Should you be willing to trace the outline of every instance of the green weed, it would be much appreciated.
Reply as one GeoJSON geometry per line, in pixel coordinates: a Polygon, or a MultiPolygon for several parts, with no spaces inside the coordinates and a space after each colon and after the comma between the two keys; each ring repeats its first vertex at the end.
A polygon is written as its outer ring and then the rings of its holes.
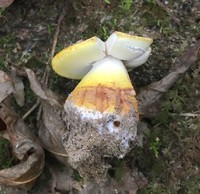
{"type": "Polygon", "coordinates": [[[150,143],[150,150],[152,150],[153,151],[156,158],[158,158],[158,152],[159,154],[158,149],[160,144],[160,140],[159,137],[156,137],[156,139],[150,143]]]}
{"type": "Polygon", "coordinates": [[[5,10],[5,8],[0,8],[0,17],[2,17],[2,15],[5,10]]]}
{"type": "Polygon", "coordinates": [[[109,33],[108,27],[104,26],[102,26],[99,31],[99,36],[100,36],[102,40],[107,40],[107,38],[108,38],[110,34],[109,33]]]}
{"type": "Polygon", "coordinates": [[[107,4],[110,4],[110,0],[105,0],[103,1],[107,4]]]}
{"type": "Polygon", "coordinates": [[[121,0],[121,2],[119,6],[123,11],[127,11],[130,10],[131,7],[133,3],[133,0],[121,0]]]}
{"type": "Polygon", "coordinates": [[[83,183],[84,182],[83,178],[82,178],[77,170],[74,170],[74,179],[78,182],[83,183]]]}

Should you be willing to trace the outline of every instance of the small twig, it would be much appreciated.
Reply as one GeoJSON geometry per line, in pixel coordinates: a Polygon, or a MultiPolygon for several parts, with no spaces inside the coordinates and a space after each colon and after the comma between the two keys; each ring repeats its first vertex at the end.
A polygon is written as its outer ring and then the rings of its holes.
{"type": "MultiPolygon", "coordinates": [[[[44,83],[45,86],[47,86],[48,80],[49,78],[50,68],[49,66],[52,59],[54,55],[56,46],[57,44],[58,37],[60,29],[60,25],[65,15],[66,11],[65,6],[63,6],[63,10],[58,20],[58,22],[54,36],[53,42],[51,50],[51,53],[48,60],[45,71],[42,78],[41,82],[44,83]]],[[[26,112],[22,118],[23,120],[29,116],[40,104],[40,102],[39,97],[37,101],[28,111],[29,112],[26,112]]],[[[41,107],[40,105],[39,110],[37,115],[37,119],[38,121],[41,115],[41,107]]]]}
{"type": "Polygon", "coordinates": [[[48,63],[50,63],[50,61],[51,61],[53,57],[55,52],[55,48],[57,44],[58,37],[60,30],[60,26],[61,22],[63,19],[65,15],[64,9],[59,18],[58,21],[57,27],[55,32],[52,46],[51,53],[50,57],[49,58],[48,63]]]}
{"type": "MultiPolygon", "coordinates": [[[[57,26],[55,32],[52,46],[50,55],[49,56],[45,71],[42,79],[41,82],[43,82],[45,86],[47,86],[49,77],[50,69],[50,64],[55,52],[55,50],[57,43],[60,30],[60,25],[61,23],[64,18],[66,11],[65,5],[64,7],[63,5],[63,10],[60,16],[59,17],[57,26]]],[[[38,121],[41,115],[42,109],[40,105],[39,110],[37,115],[37,119],[38,121]]]]}
{"type": "Polygon", "coordinates": [[[40,105],[38,110],[36,120],[39,121],[41,117],[42,111],[42,106],[40,105]]]}
{"type": "Polygon", "coordinates": [[[176,24],[180,25],[180,20],[177,18],[175,16],[171,9],[170,9],[166,6],[159,0],[155,0],[155,1],[159,7],[161,7],[171,18],[176,24]]]}
{"type": "Polygon", "coordinates": [[[200,114],[194,113],[182,113],[178,114],[172,113],[170,114],[176,116],[190,117],[196,117],[200,116],[200,114]]]}
{"type": "MultiPolygon", "coordinates": [[[[45,86],[46,84],[47,86],[49,75],[50,70],[49,65],[54,55],[56,46],[57,45],[58,37],[60,30],[60,25],[62,21],[64,18],[66,11],[65,7],[64,9],[63,7],[63,10],[58,20],[58,22],[54,36],[53,42],[51,50],[51,53],[48,60],[46,68],[44,74],[43,78],[45,86]]],[[[62,6],[64,7],[66,6],[62,6]]]]}
{"type": "Polygon", "coordinates": [[[35,104],[23,115],[22,119],[25,120],[34,110],[38,107],[40,103],[40,99],[38,98],[35,104]]]}

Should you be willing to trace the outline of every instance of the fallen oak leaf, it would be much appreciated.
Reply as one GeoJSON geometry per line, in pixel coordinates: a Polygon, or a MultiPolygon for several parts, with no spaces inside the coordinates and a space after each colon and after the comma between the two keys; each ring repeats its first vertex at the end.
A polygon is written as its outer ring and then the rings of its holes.
{"type": "Polygon", "coordinates": [[[196,42],[194,46],[190,47],[177,59],[176,63],[170,70],[169,74],[160,80],[142,88],[140,90],[137,96],[137,97],[139,104],[139,111],[142,116],[143,117],[150,118],[155,117],[159,110],[159,105],[162,97],[169,89],[180,77],[183,74],[189,69],[192,64],[194,64],[197,59],[199,50],[200,50],[200,40],[196,42]]]}
{"type": "Polygon", "coordinates": [[[33,184],[38,176],[42,173],[44,166],[44,152],[42,148],[34,136],[22,120],[18,118],[15,112],[9,108],[3,103],[1,103],[0,114],[1,119],[5,122],[7,128],[6,131],[8,139],[10,142],[15,156],[19,161],[19,163],[9,168],[0,171],[0,184],[8,186],[16,186],[20,188],[29,189],[33,184]]]}

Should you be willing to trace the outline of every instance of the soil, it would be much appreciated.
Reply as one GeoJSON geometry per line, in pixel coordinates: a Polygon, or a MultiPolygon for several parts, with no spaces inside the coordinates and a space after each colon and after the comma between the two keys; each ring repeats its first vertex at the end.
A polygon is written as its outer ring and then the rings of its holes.
{"type": "MultiPolygon", "coordinates": [[[[114,31],[119,31],[153,38],[152,53],[148,61],[143,65],[130,72],[130,77],[136,91],[141,87],[158,80],[167,74],[171,66],[181,54],[187,46],[192,45],[200,38],[200,5],[198,0],[179,0],[175,1],[169,0],[164,1],[150,0],[95,0],[97,1],[69,0],[64,1],[45,0],[41,1],[37,0],[15,0],[8,8],[0,8],[0,69],[9,73],[12,67],[28,67],[32,69],[38,77],[42,79],[45,68],[50,65],[51,50],[59,18],[63,13],[64,17],[61,22],[55,53],[75,42],[89,38],[93,36],[97,36],[104,40],[114,31]]],[[[139,194],[147,193],[194,194],[200,193],[200,120],[200,58],[196,63],[188,72],[185,76],[180,79],[166,95],[161,106],[161,112],[155,119],[149,120],[145,120],[146,124],[143,137],[143,145],[135,147],[123,161],[125,163],[132,167],[137,167],[144,175],[148,179],[148,184],[144,187],[140,188],[139,194]]],[[[79,81],[62,78],[56,75],[51,68],[48,83],[48,87],[62,96],[67,97],[79,81]]],[[[25,105],[16,111],[21,117],[35,104],[36,98],[31,91],[27,89],[26,94],[25,105]]],[[[45,188],[48,172],[45,171],[38,180],[34,188],[26,193],[34,193],[39,188],[41,193],[50,193],[50,189],[45,188]]],[[[36,111],[25,119],[29,126],[34,126],[36,111]]],[[[117,169],[121,169],[121,162],[116,161],[113,165],[117,169]]],[[[6,189],[2,187],[2,193],[12,193],[9,188],[6,189]]],[[[47,157],[47,165],[51,161],[51,157],[47,157]]],[[[113,172],[111,176],[117,176],[113,172]]],[[[28,82],[25,79],[25,86],[28,82]]],[[[17,106],[15,102],[12,106],[17,106]]]]}

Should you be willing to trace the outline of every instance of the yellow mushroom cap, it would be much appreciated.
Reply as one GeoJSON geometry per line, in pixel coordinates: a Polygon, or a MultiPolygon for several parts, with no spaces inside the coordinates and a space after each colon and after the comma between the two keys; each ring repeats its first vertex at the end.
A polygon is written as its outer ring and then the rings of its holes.
{"type": "Polygon", "coordinates": [[[132,60],[128,61],[124,61],[124,65],[125,65],[128,71],[132,70],[132,69],[137,67],[145,63],[149,57],[151,52],[151,48],[147,48],[149,49],[142,55],[132,60]]]}
{"type": "Polygon", "coordinates": [[[153,41],[151,38],[147,38],[143,37],[135,36],[120,32],[115,32],[107,39],[106,44],[106,49],[107,55],[110,55],[118,59],[123,60],[129,61],[134,59],[142,55],[146,52],[153,41]]]}
{"type": "Polygon", "coordinates": [[[105,43],[98,38],[97,37],[93,37],[91,38],[86,40],[75,44],[64,49],[55,56],[52,61],[52,67],[55,72],[61,76],[73,79],[81,79],[92,67],[92,63],[105,57],[106,56],[105,51],[105,43]]]}
{"type": "Polygon", "coordinates": [[[108,39],[105,43],[97,37],[93,37],[84,41],[75,44],[66,48],[61,51],[53,58],[52,63],[52,67],[56,73],[64,77],[75,79],[82,79],[91,69],[93,64],[97,61],[102,59],[107,56],[111,56],[115,58],[120,60],[124,60],[125,65],[129,70],[142,64],[145,63],[149,56],[151,51],[150,45],[152,42],[152,38],[147,38],[136,36],[131,35],[124,33],[118,32],[114,32],[108,39]]]}

